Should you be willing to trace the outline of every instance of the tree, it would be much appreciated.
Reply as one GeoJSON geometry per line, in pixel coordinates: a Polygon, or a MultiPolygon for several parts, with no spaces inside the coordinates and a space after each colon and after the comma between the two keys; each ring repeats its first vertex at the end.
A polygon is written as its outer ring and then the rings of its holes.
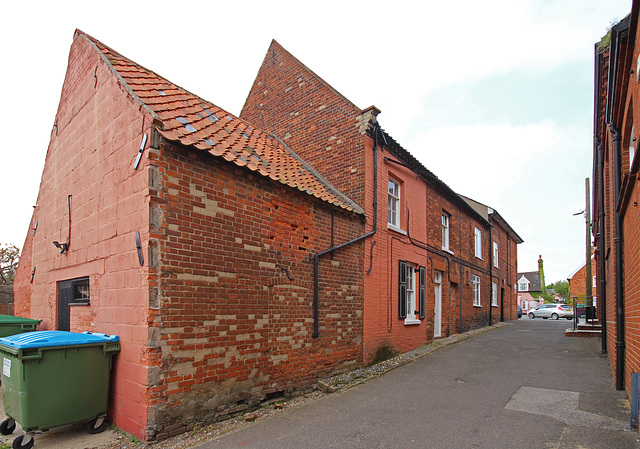
{"type": "Polygon", "coordinates": [[[569,299],[569,283],[565,280],[561,280],[563,281],[558,281],[547,286],[548,289],[554,289],[556,295],[562,297],[565,301],[569,299]]]}
{"type": "Polygon", "coordinates": [[[0,244],[0,285],[8,285],[13,284],[13,282],[17,268],[20,254],[19,248],[12,244],[0,244]]]}

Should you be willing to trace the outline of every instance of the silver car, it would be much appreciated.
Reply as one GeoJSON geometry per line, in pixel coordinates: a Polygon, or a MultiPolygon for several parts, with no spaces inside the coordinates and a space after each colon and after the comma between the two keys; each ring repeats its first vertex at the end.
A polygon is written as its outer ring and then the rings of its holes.
{"type": "Polygon", "coordinates": [[[534,309],[529,310],[528,315],[529,319],[540,318],[546,319],[549,318],[556,320],[560,318],[565,318],[568,320],[574,319],[574,314],[573,309],[570,305],[562,304],[543,304],[534,309]]]}

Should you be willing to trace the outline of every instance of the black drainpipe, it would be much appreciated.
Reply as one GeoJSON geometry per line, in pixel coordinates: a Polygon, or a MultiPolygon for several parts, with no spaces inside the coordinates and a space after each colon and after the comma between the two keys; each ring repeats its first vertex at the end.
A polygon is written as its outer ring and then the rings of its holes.
{"type": "Polygon", "coordinates": [[[374,160],[374,178],[373,217],[373,230],[367,234],[363,235],[337,246],[330,248],[315,255],[313,260],[314,274],[314,296],[313,301],[314,323],[314,329],[312,337],[319,338],[319,258],[323,256],[372,236],[377,233],[377,136],[380,129],[376,119],[373,119],[374,127],[374,144],[373,148],[374,160]]]}
{"type": "Polygon", "coordinates": [[[606,301],[606,266],[605,255],[606,241],[605,237],[606,233],[605,226],[604,177],[603,151],[601,143],[597,142],[597,157],[598,189],[599,227],[598,246],[600,250],[600,273],[598,295],[600,297],[601,309],[601,350],[604,355],[608,352],[607,338],[607,329],[606,312],[607,308],[606,301]]]}
{"type": "Polygon", "coordinates": [[[610,131],[612,134],[614,165],[614,199],[615,213],[614,220],[615,236],[614,240],[615,246],[615,271],[616,293],[616,325],[617,329],[616,354],[616,390],[624,390],[624,365],[625,351],[624,322],[623,278],[622,266],[623,262],[622,253],[623,249],[622,222],[618,205],[620,198],[621,150],[620,146],[621,138],[621,131],[612,125],[610,125],[610,131]]]}

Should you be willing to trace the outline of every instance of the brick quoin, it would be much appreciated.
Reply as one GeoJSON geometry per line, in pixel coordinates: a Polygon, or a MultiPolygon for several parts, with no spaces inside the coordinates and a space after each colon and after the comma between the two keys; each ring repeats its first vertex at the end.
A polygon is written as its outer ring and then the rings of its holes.
{"type": "Polygon", "coordinates": [[[15,289],[16,314],[44,320],[39,330],[58,329],[58,305],[57,282],[87,276],[90,280],[90,305],[70,307],[70,331],[91,331],[119,335],[122,349],[114,359],[109,417],[116,426],[142,437],[147,426],[147,406],[145,402],[149,365],[142,358],[147,342],[148,285],[146,281],[149,269],[138,265],[134,235],[139,232],[144,242],[148,234],[147,175],[145,170],[134,171],[131,167],[144,133],[148,131],[151,120],[128,95],[96,52],[84,40],[75,40],[69,55],[69,64],[45,162],[40,189],[22,252],[15,289]],[[62,255],[52,241],[66,242],[71,233],[70,250],[62,255]]]}

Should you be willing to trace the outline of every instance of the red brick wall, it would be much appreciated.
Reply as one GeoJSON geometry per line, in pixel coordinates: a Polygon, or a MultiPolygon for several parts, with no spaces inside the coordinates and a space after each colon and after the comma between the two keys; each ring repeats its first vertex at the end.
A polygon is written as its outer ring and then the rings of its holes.
{"type": "MultiPolygon", "coordinates": [[[[596,136],[602,145],[605,160],[603,174],[604,192],[594,183],[594,204],[598,204],[598,196],[603,195],[605,203],[604,217],[606,242],[603,246],[599,240],[596,255],[598,277],[606,279],[606,317],[608,354],[613,375],[616,376],[619,353],[616,344],[619,324],[624,326],[624,387],[630,392],[631,373],[640,371],[640,215],[637,203],[640,196],[640,186],[638,182],[638,168],[639,162],[637,137],[640,132],[640,92],[636,69],[636,62],[640,53],[640,35],[637,31],[639,6],[634,3],[630,23],[634,30],[630,33],[636,40],[620,47],[616,85],[622,87],[618,90],[611,110],[612,124],[621,131],[620,152],[621,163],[620,182],[621,200],[616,206],[615,187],[614,146],[609,126],[606,122],[604,109],[608,68],[608,53],[603,55],[599,65],[601,82],[599,86],[600,109],[596,111],[596,136]],[[616,210],[620,211],[622,227],[622,266],[618,268],[622,274],[623,313],[624,323],[617,323],[616,305],[617,297],[615,226],[614,221],[616,210]],[[635,161],[632,166],[629,154],[629,144],[632,139],[631,130],[635,139],[635,161]],[[605,262],[605,272],[601,273],[600,262],[604,258],[605,262]]],[[[600,218],[600,210],[594,216],[600,218]]]]}
{"type": "Polygon", "coordinates": [[[320,260],[319,338],[313,339],[313,266],[311,256],[331,247],[332,216],[336,245],[363,234],[362,219],[323,203],[310,196],[256,175],[210,155],[162,144],[159,149],[150,151],[154,166],[152,178],[152,246],[157,249],[157,281],[152,292],[154,315],[151,324],[158,334],[158,345],[152,349],[157,365],[151,378],[149,438],[161,438],[186,429],[197,420],[223,418],[257,404],[268,395],[288,394],[310,386],[318,377],[357,366],[362,362],[361,347],[362,338],[363,256],[362,244],[352,245],[320,260]]]}
{"type": "MultiPolygon", "coordinates": [[[[378,174],[378,233],[367,242],[366,253],[370,251],[372,241],[376,242],[373,248],[373,261],[371,273],[365,275],[365,301],[364,346],[365,361],[371,359],[380,346],[389,345],[402,352],[416,348],[434,338],[435,294],[434,271],[442,271],[442,306],[441,333],[442,337],[488,324],[490,298],[488,229],[470,215],[467,208],[451,201],[426,183],[408,168],[383,159],[379,155],[378,174]],[[427,268],[425,319],[418,324],[407,324],[398,316],[398,260],[405,260],[409,263],[427,268]],[[386,187],[390,177],[401,184],[401,232],[388,228],[387,206],[388,202],[386,187]],[[442,251],[441,216],[444,209],[451,215],[450,246],[453,254],[442,251]],[[472,286],[469,282],[469,271],[481,277],[481,307],[474,306],[472,286]],[[483,259],[474,258],[474,226],[483,230],[483,259]],[[462,331],[460,327],[460,288],[462,288],[462,331]]],[[[493,321],[500,320],[498,308],[492,307],[493,321]]],[[[368,163],[371,159],[372,142],[368,139],[367,151],[368,163]]],[[[372,182],[367,183],[368,196],[373,194],[372,182]]],[[[386,150],[383,157],[399,161],[386,150]]],[[[368,173],[373,174],[372,162],[367,164],[368,173]]],[[[369,265],[367,256],[365,266],[369,265]]]]}
{"type": "Polygon", "coordinates": [[[71,48],[68,68],[45,162],[37,203],[23,249],[16,282],[16,314],[44,320],[38,329],[56,329],[58,325],[58,305],[57,282],[86,276],[90,278],[90,306],[71,306],[71,330],[101,332],[119,335],[122,349],[114,359],[110,415],[109,419],[120,428],[141,437],[147,424],[147,406],[145,401],[148,365],[143,357],[148,338],[147,321],[149,294],[146,280],[148,267],[139,267],[134,236],[136,231],[140,232],[145,250],[148,237],[148,176],[143,163],[137,171],[132,168],[144,132],[148,132],[150,119],[119,85],[108,67],[83,38],[76,38],[71,48]],[[68,237],[69,215],[68,198],[71,194],[71,243],[68,253],[60,254],[53,241],[66,242],[68,237]],[[31,232],[37,222],[35,235],[31,232]]]}
{"type": "MultiPolygon", "coordinates": [[[[364,359],[368,362],[380,346],[389,345],[400,351],[410,350],[432,339],[434,334],[434,294],[433,270],[443,271],[442,296],[442,336],[460,331],[460,291],[462,291],[462,331],[489,324],[490,284],[489,277],[489,232],[459,202],[454,205],[408,168],[384,160],[388,157],[406,164],[387,148],[382,151],[382,139],[378,141],[377,201],[378,211],[377,233],[365,241],[363,278],[365,283],[364,335],[364,359]],[[407,324],[398,317],[398,259],[427,268],[428,278],[426,285],[426,317],[417,324],[407,324]],[[387,228],[387,184],[390,176],[402,183],[401,233],[387,228]],[[444,207],[453,215],[451,240],[456,254],[447,254],[441,250],[441,214],[444,207]],[[469,271],[482,277],[482,307],[474,307],[469,271]],[[483,229],[483,260],[473,257],[473,233],[475,223],[483,229]]],[[[374,142],[365,129],[378,111],[372,108],[362,111],[337,92],[274,41],[269,49],[240,116],[263,128],[274,132],[332,183],[365,208],[367,215],[366,232],[374,230],[374,142]]],[[[505,305],[514,311],[506,314],[505,319],[515,319],[515,299],[512,287],[515,280],[516,243],[503,243],[504,255],[510,247],[510,259],[501,270],[513,267],[509,275],[496,269],[495,278],[501,288],[501,278],[507,279],[511,288],[505,288],[505,305]]],[[[494,307],[490,316],[493,323],[500,320],[500,308],[494,307]]]]}

